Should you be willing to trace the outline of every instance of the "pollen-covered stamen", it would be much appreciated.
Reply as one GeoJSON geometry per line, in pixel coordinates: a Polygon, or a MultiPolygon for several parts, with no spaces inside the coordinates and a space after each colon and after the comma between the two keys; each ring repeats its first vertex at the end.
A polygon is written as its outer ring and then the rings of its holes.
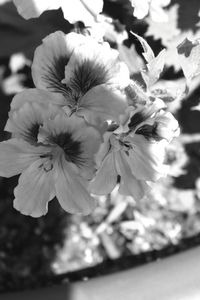
{"type": "Polygon", "coordinates": [[[81,143],[82,142],[73,140],[72,134],[67,132],[65,133],[60,133],[60,134],[56,136],[52,136],[50,139],[51,142],[59,146],[64,152],[66,160],[75,164],[78,165],[78,166],[83,164],[83,159],[81,155],[82,155],[81,143]]]}
{"type": "Polygon", "coordinates": [[[49,153],[47,154],[40,155],[41,160],[42,158],[42,163],[40,164],[38,168],[43,168],[44,171],[47,172],[51,171],[53,168],[53,156],[50,152],[50,155],[49,153]]]}
{"type": "Polygon", "coordinates": [[[97,62],[97,61],[87,59],[77,65],[76,67],[73,71],[73,75],[70,80],[70,87],[74,90],[81,95],[83,95],[92,88],[98,85],[105,84],[109,79],[109,70],[105,68],[105,66],[97,62]]]}

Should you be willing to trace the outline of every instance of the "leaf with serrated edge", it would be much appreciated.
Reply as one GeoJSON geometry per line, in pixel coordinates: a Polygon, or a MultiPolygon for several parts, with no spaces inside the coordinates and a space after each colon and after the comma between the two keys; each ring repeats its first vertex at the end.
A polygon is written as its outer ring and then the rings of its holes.
{"type": "Polygon", "coordinates": [[[164,49],[155,57],[147,64],[147,68],[148,72],[143,71],[142,74],[142,76],[148,88],[154,85],[158,80],[159,79],[164,67],[165,61],[165,49],[164,49]]]}
{"type": "Polygon", "coordinates": [[[131,31],[132,34],[138,39],[141,44],[143,48],[144,52],[142,53],[147,63],[149,63],[153,58],[154,60],[155,56],[150,46],[149,45],[142,37],[131,31]]]}

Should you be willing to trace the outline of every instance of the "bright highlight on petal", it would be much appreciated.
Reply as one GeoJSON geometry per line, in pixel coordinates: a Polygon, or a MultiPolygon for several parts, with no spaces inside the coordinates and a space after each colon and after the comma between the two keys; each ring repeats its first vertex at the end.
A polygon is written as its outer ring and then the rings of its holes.
{"type": "Polygon", "coordinates": [[[120,115],[124,114],[127,105],[123,96],[118,91],[114,89],[110,89],[105,85],[100,85],[95,87],[89,91],[84,95],[80,101],[80,105],[77,111],[77,115],[83,116],[90,124],[99,124],[100,121],[109,120],[113,120],[119,123],[120,115]]]}
{"type": "Polygon", "coordinates": [[[54,9],[62,8],[64,16],[69,22],[74,23],[78,21],[83,21],[87,27],[96,21],[98,14],[102,11],[103,7],[103,0],[72,0],[74,1],[66,0],[47,0],[49,1],[43,0],[12,0],[17,8],[18,12],[26,19],[34,18],[40,16],[44,11],[54,9]]]}
{"type": "MultiPolygon", "coordinates": [[[[59,31],[54,33],[53,33],[48,36],[44,39],[42,44],[36,49],[32,66],[32,72],[33,80],[37,88],[51,91],[52,92],[56,92],[64,94],[66,93],[66,86],[61,82],[64,77],[65,66],[68,62],[73,50],[73,47],[69,47],[67,43],[66,44],[65,34],[59,31]]],[[[71,38],[72,33],[69,37],[71,38]]]]}
{"type": "Polygon", "coordinates": [[[103,0],[72,0],[74,1],[66,0],[61,0],[62,2],[62,7],[64,16],[70,23],[74,23],[78,21],[83,21],[85,25],[85,26],[89,26],[94,23],[97,19],[98,14],[102,12],[103,6],[103,0]]]}

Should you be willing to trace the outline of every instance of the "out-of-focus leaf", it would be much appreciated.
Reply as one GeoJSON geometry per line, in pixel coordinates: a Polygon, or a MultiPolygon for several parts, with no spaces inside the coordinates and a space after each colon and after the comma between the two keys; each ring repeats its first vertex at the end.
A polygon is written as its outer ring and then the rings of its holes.
{"type": "Polygon", "coordinates": [[[154,40],[161,40],[163,46],[166,47],[166,60],[165,62],[166,66],[174,66],[175,71],[179,71],[181,68],[178,57],[177,53],[176,48],[186,37],[193,39],[200,37],[200,29],[197,28],[194,33],[193,28],[192,24],[190,30],[189,24],[192,23],[194,8],[189,9],[191,5],[197,8],[196,14],[198,14],[198,9],[196,3],[197,0],[186,1],[176,0],[176,4],[174,4],[170,8],[166,10],[168,17],[168,22],[159,23],[159,24],[148,17],[146,20],[148,27],[147,31],[144,36],[152,36],[154,40]],[[183,20],[183,16],[182,7],[184,3],[185,17],[185,25],[188,23],[187,27],[185,26],[183,31],[179,28],[180,23],[179,11],[182,11],[181,15],[183,20]],[[187,11],[186,7],[185,2],[187,2],[187,11]]]}
{"type": "Polygon", "coordinates": [[[138,39],[141,44],[142,48],[143,48],[144,52],[142,53],[147,63],[148,63],[153,59],[155,58],[153,51],[149,45],[146,41],[146,40],[142,38],[142,37],[131,31],[132,34],[138,39]]]}
{"type": "Polygon", "coordinates": [[[0,53],[0,57],[8,57],[15,53],[21,52],[25,53],[28,57],[32,57],[35,49],[41,42],[42,39],[47,35],[57,30],[61,30],[65,32],[65,33],[69,32],[72,27],[63,17],[61,10],[45,12],[42,16],[36,19],[29,20],[25,20],[18,14],[16,9],[12,2],[8,2],[0,7],[0,38],[1,42],[0,53]]]}
{"type": "Polygon", "coordinates": [[[161,99],[166,103],[167,103],[168,109],[172,112],[174,112],[181,107],[182,101],[186,95],[186,86],[185,79],[179,79],[177,80],[161,80],[156,83],[150,90],[151,90],[151,94],[161,99]]]}
{"type": "Polygon", "coordinates": [[[200,74],[200,44],[199,40],[193,41],[195,42],[188,40],[190,39],[185,38],[185,39],[182,43],[177,46],[177,50],[179,57],[180,64],[183,70],[183,72],[188,82],[188,83],[195,77],[200,74]]]}
{"type": "Polygon", "coordinates": [[[148,27],[147,31],[145,35],[148,36],[153,36],[153,37],[155,40],[160,39],[162,40],[162,44],[165,46],[167,46],[170,41],[180,33],[180,31],[177,27],[178,17],[178,7],[180,7],[176,4],[177,5],[174,5],[167,10],[165,11],[167,12],[169,21],[168,22],[158,23],[149,18],[146,19],[147,23],[148,23],[148,27]]]}

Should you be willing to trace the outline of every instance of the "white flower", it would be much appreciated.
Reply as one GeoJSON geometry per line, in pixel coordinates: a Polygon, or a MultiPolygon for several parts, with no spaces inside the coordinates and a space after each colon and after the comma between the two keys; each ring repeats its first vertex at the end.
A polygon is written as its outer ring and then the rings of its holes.
{"type": "Polygon", "coordinates": [[[166,144],[164,140],[159,142],[152,141],[148,141],[144,136],[136,134],[132,136],[128,136],[124,139],[120,139],[115,135],[113,134],[110,139],[110,148],[101,165],[94,179],[90,184],[90,189],[92,193],[99,195],[103,195],[111,192],[117,184],[118,174],[120,177],[120,183],[119,192],[124,195],[130,195],[136,200],[141,199],[150,188],[149,181],[155,181],[166,174],[168,168],[163,164],[164,158],[164,153],[166,144]]]}
{"type": "Polygon", "coordinates": [[[32,67],[32,72],[33,80],[37,89],[49,91],[63,96],[59,99],[58,104],[70,110],[71,112],[84,117],[90,123],[95,124],[108,119],[118,121],[120,114],[123,114],[127,105],[123,96],[119,89],[127,85],[129,81],[129,74],[128,69],[125,64],[119,61],[117,56],[117,52],[111,49],[107,43],[99,44],[93,38],[74,33],[65,34],[61,32],[55,32],[44,39],[43,44],[36,49],[32,67]]]}
{"type": "Polygon", "coordinates": [[[22,173],[19,179],[19,183],[14,192],[15,198],[13,206],[23,214],[38,217],[47,213],[48,202],[56,196],[63,209],[71,213],[79,213],[88,214],[94,209],[95,201],[90,195],[87,189],[89,181],[94,177],[95,169],[94,155],[98,151],[101,140],[99,132],[91,126],[87,126],[84,120],[75,116],[67,117],[63,112],[59,110],[55,113],[55,107],[51,105],[48,107],[38,102],[28,102],[17,108],[16,99],[7,126],[13,134],[13,138],[7,141],[0,143],[0,176],[9,177],[17,174],[22,173]]]}
{"type": "Polygon", "coordinates": [[[113,132],[107,132],[104,136],[104,142],[101,146],[97,156],[97,160],[99,167],[97,174],[90,184],[90,188],[92,193],[100,195],[106,194],[111,192],[117,184],[118,176],[120,176],[120,181],[119,192],[124,195],[129,195],[138,200],[143,197],[150,187],[150,181],[156,181],[161,177],[166,175],[168,171],[168,167],[164,163],[166,147],[171,140],[179,134],[179,130],[178,123],[170,113],[163,110],[165,106],[162,100],[158,99],[143,104],[139,102],[138,107],[129,107],[129,117],[126,122],[119,127],[113,132]]]}
{"type": "Polygon", "coordinates": [[[163,7],[165,7],[169,5],[171,1],[172,0],[130,0],[132,5],[134,8],[134,16],[138,18],[138,19],[142,19],[149,14],[150,14],[151,18],[156,22],[166,22],[168,21],[168,17],[166,13],[164,12],[163,7]]]}
{"type": "Polygon", "coordinates": [[[43,0],[12,0],[16,6],[19,13],[26,19],[37,17],[41,14],[46,10],[62,8],[64,16],[69,22],[74,23],[78,21],[83,21],[87,27],[96,21],[99,13],[103,10],[103,0],[71,0],[73,1],[67,0],[47,0],[49,1],[43,0]]]}

